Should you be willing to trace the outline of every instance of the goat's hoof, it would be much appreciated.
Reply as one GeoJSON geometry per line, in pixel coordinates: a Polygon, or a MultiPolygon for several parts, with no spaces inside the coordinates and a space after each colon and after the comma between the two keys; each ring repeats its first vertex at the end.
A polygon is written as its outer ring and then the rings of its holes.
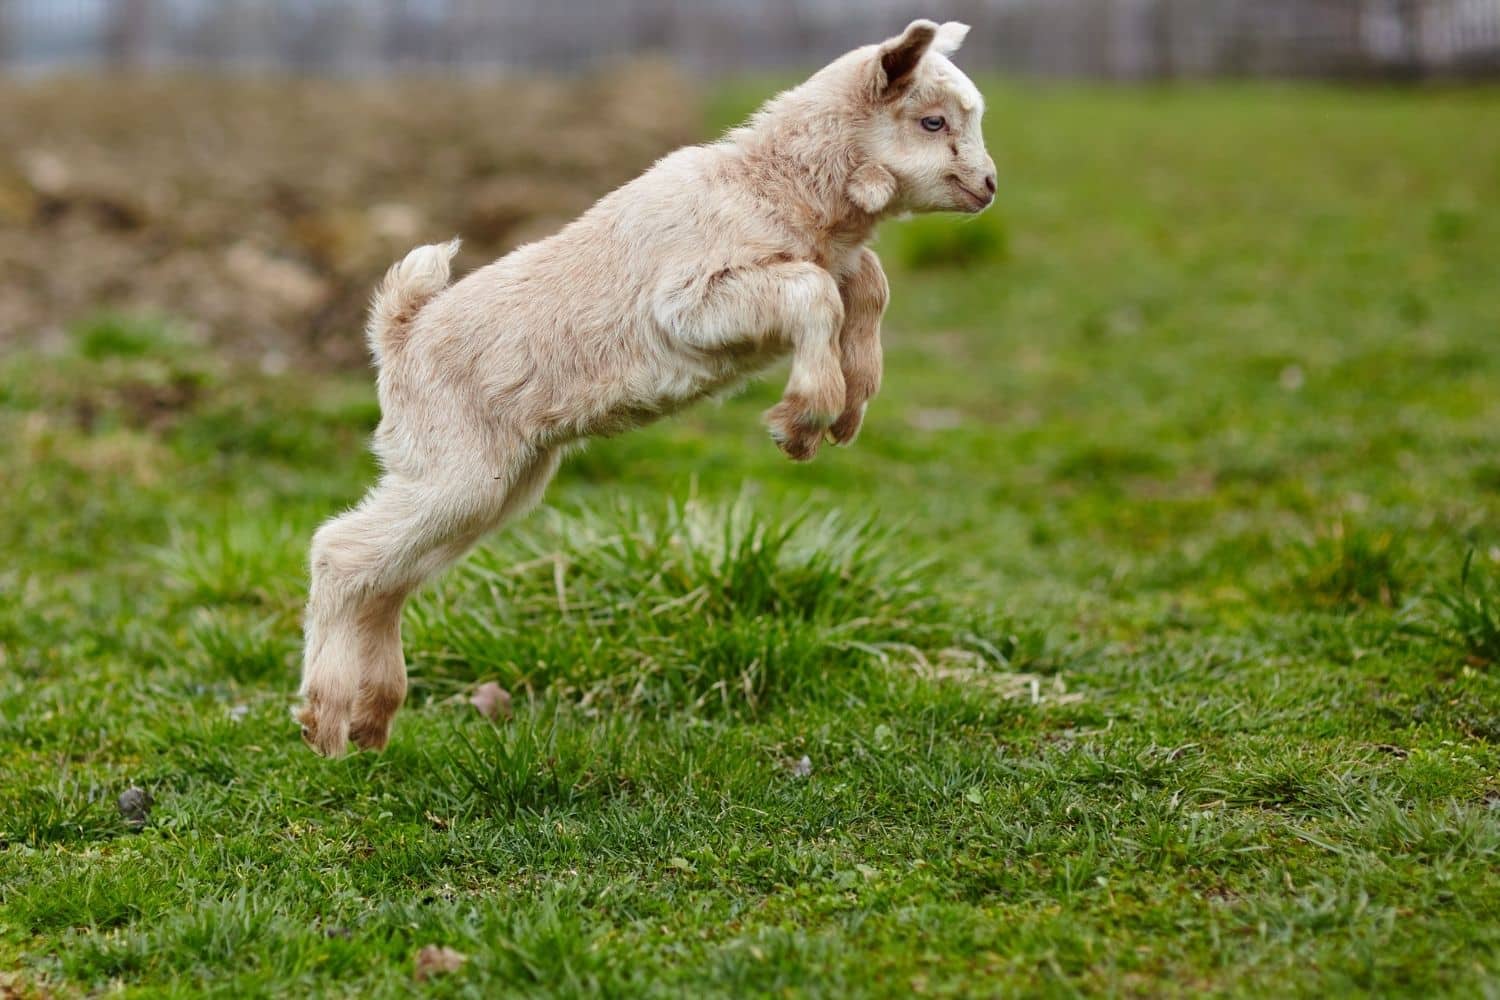
{"type": "Polygon", "coordinates": [[[388,743],[394,717],[404,701],[405,683],[387,688],[363,688],[358,698],[349,732],[349,738],[362,750],[383,750],[388,743]]]}
{"type": "Polygon", "coordinates": [[[388,744],[391,726],[390,719],[380,724],[363,722],[359,722],[352,726],[350,730],[349,738],[360,750],[377,751],[383,750],[388,744]]]}
{"type": "Polygon", "coordinates": [[[322,756],[331,758],[342,756],[347,747],[350,728],[348,712],[330,711],[328,705],[321,703],[316,698],[311,698],[295,712],[294,717],[299,722],[302,739],[309,747],[322,756]]]}
{"type": "Polygon", "coordinates": [[[783,437],[773,430],[772,435],[773,439],[782,452],[795,462],[806,462],[812,460],[817,454],[822,432],[794,431],[790,437],[783,437]]]}
{"type": "Polygon", "coordinates": [[[801,396],[789,395],[765,413],[764,419],[772,438],[783,452],[794,461],[809,461],[815,456],[825,431],[833,421],[832,416],[815,412],[801,396]]]}
{"type": "Polygon", "coordinates": [[[845,410],[829,429],[828,433],[832,443],[838,446],[846,446],[853,443],[859,434],[868,403],[863,403],[845,410]]]}

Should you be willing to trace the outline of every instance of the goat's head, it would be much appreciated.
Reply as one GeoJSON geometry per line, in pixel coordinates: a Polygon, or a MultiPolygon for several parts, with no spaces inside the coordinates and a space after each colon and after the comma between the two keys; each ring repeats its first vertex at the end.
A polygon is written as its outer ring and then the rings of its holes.
{"type": "Polygon", "coordinates": [[[849,195],[861,207],[871,212],[981,211],[993,201],[996,187],[996,166],[985,148],[982,127],[984,100],[975,84],[949,60],[969,32],[966,24],[920,20],[912,22],[901,35],[847,54],[811,80],[852,103],[851,133],[856,146],[849,195]]]}

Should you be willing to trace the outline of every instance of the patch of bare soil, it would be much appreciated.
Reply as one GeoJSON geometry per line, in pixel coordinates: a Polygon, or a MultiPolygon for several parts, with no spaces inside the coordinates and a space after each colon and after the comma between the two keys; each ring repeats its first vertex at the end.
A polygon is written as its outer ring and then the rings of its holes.
{"type": "Polygon", "coordinates": [[[663,66],[642,64],[578,81],[529,80],[487,83],[403,79],[367,82],[99,78],[0,83],[0,346],[46,341],[80,318],[110,310],[170,317],[231,354],[268,363],[362,364],[365,360],[361,331],[368,295],[385,268],[412,246],[460,235],[466,240],[458,266],[466,270],[554,230],[668,150],[697,138],[698,118],[686,84],[663,66]]]}

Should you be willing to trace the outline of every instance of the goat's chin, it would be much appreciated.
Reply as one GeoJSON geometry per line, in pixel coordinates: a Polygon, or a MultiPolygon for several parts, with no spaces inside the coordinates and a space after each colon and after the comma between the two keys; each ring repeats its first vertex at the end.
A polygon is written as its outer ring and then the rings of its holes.
{"type": "Polygon", "coordinates": [[[954,180],[951,184],[951,196],[952,201],[950,210],[970,214],[977,214],[985,210],[992,203],[993,198],[979,193],[954,180]]]}
{"type": "Polygon", "coordinates": [[[952,213],[970,215],[979,213],[986,205],[978,204],[974,198],[952,189],[945,189],[931,198],[905,206],[902,212],[893,217],[902,219],[917,215],[942,214],[952,213]]]}

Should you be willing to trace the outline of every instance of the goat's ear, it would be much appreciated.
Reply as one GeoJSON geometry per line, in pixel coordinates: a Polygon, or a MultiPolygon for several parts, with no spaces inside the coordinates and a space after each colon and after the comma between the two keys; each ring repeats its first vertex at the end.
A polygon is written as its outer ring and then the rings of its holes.
{"type": "Polygon", "coordinates": [[[931,46],[939,30],[938,25],[930,20],[921,19],[912,22],[900,36],[888,40],[879,47],[878,91],[883,95],[893,95],[904,91],[910,84],[914,73],[922,57],[931,46]]]}
{"type": "Polygon", "coordinates": [[[969,25],[954,21],[942,23],[938,29],[932,45],[932,49],[942,55],[949,56],[958,51],[970,30],[969,25]]]}

